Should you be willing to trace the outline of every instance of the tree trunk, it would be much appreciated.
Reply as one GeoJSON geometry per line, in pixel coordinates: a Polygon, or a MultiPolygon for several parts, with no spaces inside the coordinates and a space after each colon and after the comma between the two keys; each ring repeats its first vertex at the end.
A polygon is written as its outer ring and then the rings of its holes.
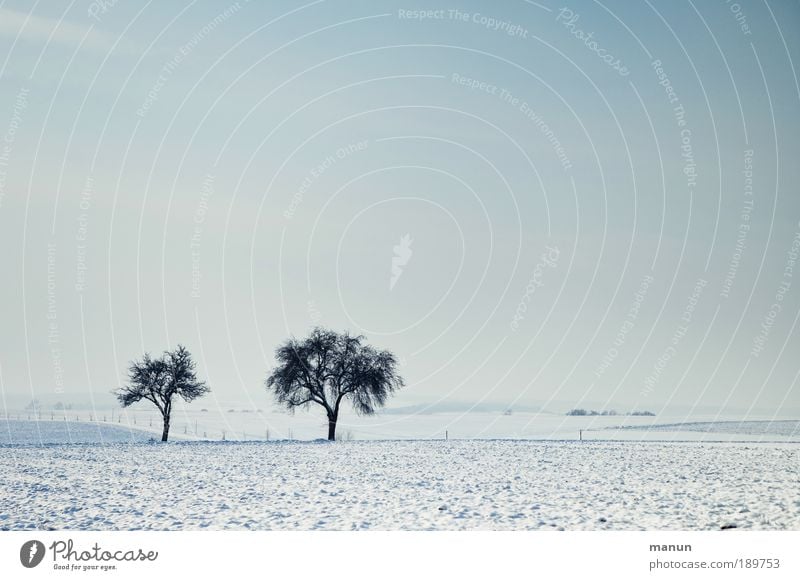
{"type": "Polygon", "coordinates": [[[168,436],[170,427],[170,418],[168,414],[163,417],[163,429],[161,442],[165,442],[168,440],[168,436]]]}
{"type": "Polygon", "coordinates": [[[328,441],[335,441],[335,433],[336,429],[337,417],[335,416],[328,416],[328,441]]]}

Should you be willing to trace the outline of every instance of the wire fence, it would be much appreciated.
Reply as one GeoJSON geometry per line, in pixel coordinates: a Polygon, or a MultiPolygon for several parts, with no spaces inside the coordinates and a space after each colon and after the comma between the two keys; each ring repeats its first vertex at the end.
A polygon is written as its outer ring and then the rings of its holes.
{"type": "MultiPolygon", "coordinates": [[[[298,429],[284,425],[277,425],[256,414],[245,419],[246,425],[242,425],[234,418],[223,420],[225,413],[217,415],[218,419],[204,421],[200,418],[178,414],[171,417],[169,435],[170,440],[228,441],[264,441],[321,439],[327,437],[327,421],[321,421],[312,426],[307,424],[298,429]],[[297,437],[296,432],[302,436],[297,437]]],[[[130,412],[124,410],[94,411],[66,409],[60,410],[24,411],[0,413],[0,421],[23,421],[80,423],[146,432],[154,439],[160,439],[163,427],[162,417],[144,411],[130,412]]],[[[405,434],[372,428],[360,429],[342,423],[337,431],[337,440],[348,441],[363,439],[444,439],[453,437],[446,429],[425,435],[419,433],[405,434]]]]}

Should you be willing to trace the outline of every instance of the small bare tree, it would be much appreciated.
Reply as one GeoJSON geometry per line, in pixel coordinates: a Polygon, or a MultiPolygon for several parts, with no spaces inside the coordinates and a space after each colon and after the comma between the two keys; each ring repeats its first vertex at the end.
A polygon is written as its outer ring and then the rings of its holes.
{"type": "Polygon", "coordinates": [[[162,416],[163,421],[162,442],[168,440],[173,399],[176,395],[189,402],[204,395],[211,390],[206,383],[197,379],[195,371],[195,364],[188,350],[180,344],[174,351],[165,351],[161,358],[152,358],[147,352],[141,360],[131,361],[128,372],[129,384],[114,392],[123,408],[145,399],[156,405],[162,416]]]}
{"type": "Polygon", "coordinates": [[[379,407],[384,405],[390,394],[405,385],[398,373],[396,357],[389,351],[379,351],[364,343],[365,338],[317,327],[305,340],[289,339],[278,347],[275,354],[278,364],[265,381],[268,390],[272,390],[278,402],[292,412],[298,407],[307,407],[312,403],[322,406],[326,411],[328,422],[328,440],[335,440],[336,427],[342,401],[348,399],[358,414],[372,414],[379,407]]]}

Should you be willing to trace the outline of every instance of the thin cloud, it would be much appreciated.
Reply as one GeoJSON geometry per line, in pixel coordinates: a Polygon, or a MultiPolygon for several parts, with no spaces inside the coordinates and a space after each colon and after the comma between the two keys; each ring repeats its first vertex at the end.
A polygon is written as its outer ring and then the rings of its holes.
{"type": "Polygon", "coordinates": [[[89,25],[83,25],[68,22],[62,19],[49,18],[3,8],[0,8],[0,36],[14,39],[19,36],[19,40],[36,43],[55,43],[60,45],[77,46],[106,51],[110,50],[113,44],[113,39],[89,25]]]}

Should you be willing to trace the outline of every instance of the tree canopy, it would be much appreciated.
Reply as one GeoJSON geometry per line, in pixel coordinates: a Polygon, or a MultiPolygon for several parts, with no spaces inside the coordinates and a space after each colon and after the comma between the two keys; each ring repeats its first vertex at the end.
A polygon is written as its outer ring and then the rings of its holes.
{"type": "Polygon", "coordinates": [[[329,425],[328,438],[333,441],[341,404],[346,398],[358,414],[372,414],[378,408],[383,406],[394,391],[405,385],[397,370],[397,360],[394,354],[386,350],[378,350],[365,343],[365,337],[347,332],[341,333],[318,327],[305,339],[289,339],[279,346],[275,353],[277,364],[266,380],[266,387],[274,393],[277,402],[292,412],[298,407],[307,407],[313,403],[325,408],[329,425]]]}
{"type": "Polygon", "coordinates": [[[164,424],[161,441],[167,441],[173,400],[176,395],[188,402],[205,395],[211,390],[206,383],[196,378],[195,363],[189,351],[180,344],[175,350],[165,351],[161,357],[153,358],[149,353],[145,353],[141,360],[135,360],[130,363],[128,371],[128,384],[114,392],[122,407],[126,407],[144,399],[153,403],[161,413],[164,424]]]}

